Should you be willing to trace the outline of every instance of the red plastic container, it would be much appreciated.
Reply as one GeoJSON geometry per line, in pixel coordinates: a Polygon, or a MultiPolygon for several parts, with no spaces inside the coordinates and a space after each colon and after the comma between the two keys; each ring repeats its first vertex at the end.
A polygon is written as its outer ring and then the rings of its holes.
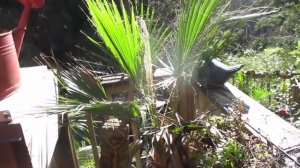
{"type": "Polygon", "coordinates": [[[1,100],[8,96],[12,93],[19,87],[20,83],[20,68],[17,54],[12,31],[4,31],[0,29],[0,100],[1,100]]]}

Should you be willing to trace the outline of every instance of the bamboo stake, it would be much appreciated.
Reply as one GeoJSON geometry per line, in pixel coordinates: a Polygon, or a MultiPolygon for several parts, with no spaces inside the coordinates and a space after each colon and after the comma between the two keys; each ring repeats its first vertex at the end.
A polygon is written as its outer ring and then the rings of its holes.
{"type": "Polygon", "coordinates": [[[96,137],[94,128],[93,123],[93,119],[91,114],[86,114],[87,121],[88,131],[89,129],[89,134],[91,142],[93,155],[95,163],[95,168],[100,168],[100,166],[99,161],[100,161],[98,152],[97,147],[96,137]]]}
{"type": "MultiPolygon", "coordinates": [[[[139,128],[137,124],[137,120],[134,119],[132,122],[132,130],[134,137],[133,136],[134,142],[135,142],[139,140],[139,128]]],[[[138,149],[135,155],[136,161],[136,168],[142,168],[142,164],[141,159],[140,149],[138,149]]]]}

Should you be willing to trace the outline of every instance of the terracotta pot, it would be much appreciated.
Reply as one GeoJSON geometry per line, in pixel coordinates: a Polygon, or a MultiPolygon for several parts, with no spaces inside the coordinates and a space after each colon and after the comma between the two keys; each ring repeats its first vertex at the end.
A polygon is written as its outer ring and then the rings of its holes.
{"type": "Polygon", "coordinates": [[[19,87],[20,83],[20,68],[17,54],[13,37],[12,31],[6,31],[0,30],[0,100],[1,100],[8,96],[12,93],[19,87]]]}

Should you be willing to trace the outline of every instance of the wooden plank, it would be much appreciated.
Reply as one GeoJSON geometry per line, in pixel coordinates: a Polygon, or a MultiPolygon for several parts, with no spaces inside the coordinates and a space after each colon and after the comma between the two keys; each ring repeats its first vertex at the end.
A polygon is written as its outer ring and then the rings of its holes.
{"type": "Polygon", "coordinates": [[[18,168],[17,162],[13,152],[13,148],[11,144],[0,144],[0,157],[1,155],[0,159],[1,167],[8,168],[18,168]]]}
{"type": "Polygon", "coordinates": [[[23,136],[22,129],[20,125],[21,124],[6,124],[8,125],[4,125],[0,126],[0,144],[5,143],[17,142],[22,140],[23,136]]]}
{"type": "Polygon", "coordinates": [[[0,102],[0,111],[8,110],[11,114],[13,123],[20,123],[22,127],[25,140],[32,162],[34,168],[48,167],[55,147],[58,135],[58,125],[57,116],[53,115],[49,116],[45,115],[36,116],[37,108],[46,107],[55,103],[57,98],[57,88],[55,84],[55,79],[54,74],[50,71],[44,66],[40,66],[38,67],[21,68],[21,87],[13,94],[0,102]]]}
{"type": "Polygon", "coordinates": [[[293,126],[289,123],[257,102],[242,92],[232,85],[226,82],[226,86],[233,95],[237,98],[245,103],[249,108],[243,116],[248,120],[249,125],[260,132],[264,136],[268,138],[272,143],[284,150],[287,149],[298,146],[300,146],[300,130],[293,126]]]}

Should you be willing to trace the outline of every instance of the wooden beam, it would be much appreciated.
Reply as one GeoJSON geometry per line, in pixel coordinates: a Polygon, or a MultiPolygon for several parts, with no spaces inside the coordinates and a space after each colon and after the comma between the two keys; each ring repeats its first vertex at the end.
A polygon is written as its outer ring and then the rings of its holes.
{"type": "Polygon", "coordinates": [[[231,84],[227,83],[226,86],[233,95],[238,99],[244,102],[249,108],[246,108],[244,116],[247,118],[248,122],[254,129],[259,130],[260,134],[268,138],[274,144],[282,148],[282,149],[286,149],[300,145],[300,130],[296,128],[286,121],[254,100],[239,90],[231,84]]]}

